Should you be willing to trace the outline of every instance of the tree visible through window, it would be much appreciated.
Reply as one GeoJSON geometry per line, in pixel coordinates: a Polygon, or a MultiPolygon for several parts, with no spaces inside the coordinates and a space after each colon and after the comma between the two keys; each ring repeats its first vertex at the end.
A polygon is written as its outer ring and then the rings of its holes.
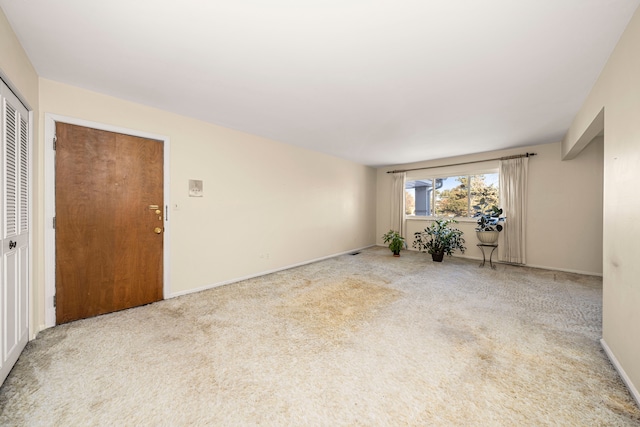
{"type": "Polygon", "coordinates": [[[478,204],[482,194],[490,205],[499,205],[498,173],[479,174],[454,176],[407,181],[405,188],[405,210],[407,215],[447,217],[471,217],[474,213],[473,206],[478,204]]]}
{"type": "Polygon", "coordinates": [[[405,191],[405,214],[410,215],[414,214],[415,210],[415,195],[410,192],[406,190],[405,191]]]}

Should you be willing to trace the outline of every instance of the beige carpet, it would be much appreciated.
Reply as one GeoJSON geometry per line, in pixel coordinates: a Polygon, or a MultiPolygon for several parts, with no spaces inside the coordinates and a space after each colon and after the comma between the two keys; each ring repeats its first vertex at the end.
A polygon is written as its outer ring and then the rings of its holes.
{"type": "Polygon", "coordinates": [[[599,278],[500,265],[496,271],[478,268],[477,262],[447,257],[443,264],[433,263],[427,255],[406,251],[397,259],[385,248],[373,248],[358,255],[347,255],[259,278],[134,309],[48,329],[30,343],[0,391],[0,425],[136,425],[176,425],[409,426],[414,425],[527,426],[623,426],[640,425],[640,412],[599,345],[601,317],[601,282],[599,278]]]}

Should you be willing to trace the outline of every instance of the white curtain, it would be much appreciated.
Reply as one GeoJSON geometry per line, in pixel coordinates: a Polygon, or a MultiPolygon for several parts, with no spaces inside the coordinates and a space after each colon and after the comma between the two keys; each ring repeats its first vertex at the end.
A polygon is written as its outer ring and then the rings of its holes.
{"type": "Polygon", "coordinates": [[[406,173],[404,172],[393,173],[393,178],[391,200],[391,227],[394,231],[398,231],[403,237],[405,232],[404,227],[405,201],[405,183],[406,173]]]}
{"type": "Polygon", "coordinates": [[[500,203],[506,217],[503,231],[500,235],[499,246],[499,259],[505,262],[521,264],[526,264],[526,255],[525,251],[526,241],[525,237],[527,202],[527,192],[528,156],[514,159],[504,160],[499,162],[500,190],[500,203]]]}

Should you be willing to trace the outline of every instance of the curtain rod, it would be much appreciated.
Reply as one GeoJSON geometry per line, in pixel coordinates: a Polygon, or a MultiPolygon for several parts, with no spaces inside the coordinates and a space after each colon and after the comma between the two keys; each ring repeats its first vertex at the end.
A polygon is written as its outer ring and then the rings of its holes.
{"type": "Polygon", "coordinates": [[[463,165],[478,163],[489,161],[498,160],[506,160],[519,158],[526,157],[531,157],[536,155],[536,153],[528,153],[523,154],[514,155],[497,158],[486,159],[482,160],[465,162],[450,164],[427,167],[416,168],[400,170],[394,170],[386,172],[388,173],[396,173],[412,171],[429,169],[445,167],[463,165]]]}

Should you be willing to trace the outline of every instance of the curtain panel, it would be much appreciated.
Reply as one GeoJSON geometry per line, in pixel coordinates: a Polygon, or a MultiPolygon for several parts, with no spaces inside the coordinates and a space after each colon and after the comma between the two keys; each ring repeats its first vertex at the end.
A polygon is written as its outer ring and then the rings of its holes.
{"type": "Polygon", "coordinates": [[[406,172],[393,173],[391,201],[391,226],[394,231],[398,231],[403,237],[406,237],[404,228],[405,200],[405,186],[406,172]]]}
{"type": "Polygon", "coordinates": [[[506,217],[503,231],[500,235],[499,248],[499,261],[520,264],[526,264],[526,239],[525,230],[526,226],[528,157],[506,160],[501,160],[499,164],[500,188],[500,201],[506,217]]]}

